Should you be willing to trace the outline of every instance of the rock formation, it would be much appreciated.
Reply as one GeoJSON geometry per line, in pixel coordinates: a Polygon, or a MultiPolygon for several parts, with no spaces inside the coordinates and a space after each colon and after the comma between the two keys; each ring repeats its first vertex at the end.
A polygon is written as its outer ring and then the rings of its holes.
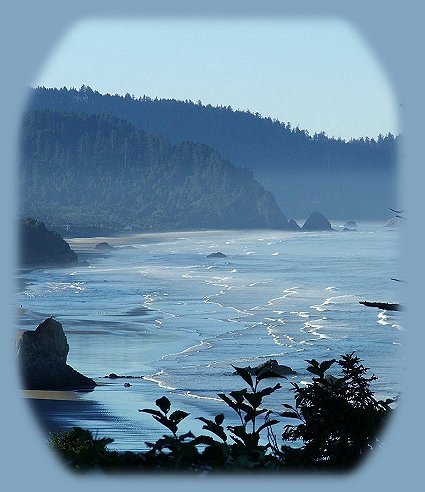
{"type": "Polygon", "coordinates": [[[20,266],[28,267],[39,266],[60,266],[78,264],[78,259],[76,254],[70,247],[66,241],[56,232],[48,230],[43,222],[30,218],[19,221],[19,260],[20,266]]]}
{"type": "Polygon", "coordinates": [[[349,220],[345,222],[344,227],[344,228],[351,229],[356,229],[358,227],[357,223],[353,220],[349,220]]]}
{"type": "Polygon", "coordinates": [[[96,244],[95,249],[97,249],[103,251],[111,251],[117,248],[115,248],[108,243],[106,242],[101,242],[96,244]]]}
{"type": "Polygon", "coordinates": [[[379,309],[393,311],[398,311],[402,310],[401,306],[399,304],[395,303],[377,302],[363,301],[359,301],[359,303],[365,306],[370,307],[375,307],[379,309]]]}
{"type": "Polygon", "coordinates": [[[394,217],[386,222],[384,225],[384,227],[391,228],[397,228],[401,226],[402,226],[403,222],[401,217],[394,217]]]}
{"type": "Polygon", "coordinates": [[[331,226],[330,222],[324,215],[319,212],[313,212],[308,218],[304,224],[302,228],[303,231],[330,231],[335,230],[331,226]]]}
{"type": "Polygon", "coordinates": [[[206,258],[226,258],[227,256],[221,252],[214,252],[216,253],[212,253],[206,256],[206,258]]]}
{"type": "Polygon", "coordinates": [[[294,219],[290,219],[288,222],[288,230],[291,230],[296,231],[300,230],[300,228],[296,221],[294,219]]]}
{"type": "Polygon", "coordinates": [[[279,364],[276,359],[271,359],[255,367],[249,366],[245,368],[251,375],[257,376],[261,374],[264,378],[280,377],[284,377],[290,375],[296,375],[297,373],[292,369],[288,366],[279,364]]]}
{"type": "Polygon", "coordinates": [[[96,383],[91,379],[79,373],[66,363],[69,347],[66,336],[60,323],[52,318],[48,318],[34,330],[24,331],[17,340],[17,354],[21,369],[24,389],[52,390],[65,389],[89,389],[95,387],[96,383]]]}

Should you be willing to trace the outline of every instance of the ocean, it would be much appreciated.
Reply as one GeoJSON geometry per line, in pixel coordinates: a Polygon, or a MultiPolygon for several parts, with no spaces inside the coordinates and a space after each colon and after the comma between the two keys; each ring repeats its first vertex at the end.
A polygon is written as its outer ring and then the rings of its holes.
{"type": "Polygon", "coordinates": [[[393,397],[401,393],[405,367],[403,311],[385,311],[360,305],[359,301],[399,302],[403,297],[403,282],[394,282],[391,278],[401,278],[399,255],[399,230],[386,228],[383,223],[359,223],[357,232],[342,232],[342,225],[333,224],[337,232],[241,231],[205,231],[133,236],[107,239],[116,248],[109,253],[97,253],[93,246],[104,239],[70,239],[70,243],[82,259],[88,259],[90,266],[19,271],[15,302],[19,312],[16,329],[33,329],[47,317],[52,316],[63,324],[70,348],[68,363],[78,371],[96,380],[99,384],[93,391],[79,393],[80,401],[91,401],[90,411],[80,410],[73,412],[72,405],[57,405],[49,417],[63,427],[77,425],[90,429],[98,436],[109,436],[115,440],[110,448],[142,450],[167,431],[139,408],[155,408],[155,400],[164,395],[170,399],[173,409],[185,410],[191,415],[181,423],[181,430],[198,432],[203,424],[195,417],[210,417],[224,412],[227,425],[236,424],[235,415],[216,395],[244,387],[244,381],[234,374],[233,366],[255,366],[272,358],[298,372],[286,379],[264,381],[264,385],[282,383],[282,389],[265,399],[265,406],[277,412],[283,411],[282,403],[292,403],[291,381],[304,384],[311,380],[306,359],[329,360],[354,351],[378,378],[371,386],[379,398],[393,397]],[[111,373],[139,377],[130,379],[111,379],[103,377],[111,373]],[[206,258],[211,253],[221,251],[226,258],[206,258]]]}

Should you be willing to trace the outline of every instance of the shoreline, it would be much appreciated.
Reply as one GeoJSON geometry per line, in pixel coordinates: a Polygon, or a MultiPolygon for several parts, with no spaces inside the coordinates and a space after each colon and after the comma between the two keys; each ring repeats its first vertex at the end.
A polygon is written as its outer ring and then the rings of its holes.
{"type": "MultiPolygon", "coordinates": [[[[81,250],[92,250],[97,243],[103,242],[107,242],[112,246],[121,246],[135,244],[150,244],[154,243],[174,241],[178,239],[184,239],[194,237],[222,236],[258,232],[268,234],[272,233],[277,234],[292,235],[300,233],[328,232],[326,231],[311,231],[276,229],[207,229],[209,230],[165,231],[136,233],[123,231],[114,235],[73,236],[69,237],[63,236],[64,240],[73,248],[77,248],[81,250]]],[[[366,221],[361,223],[363,230],[367,231],[371,226],[383,228],[385,224],[380,221],[366,221]]],[[[343,227],[343,220],[334,220],[330,223],[335,227],[337,231],[343,227]]],[[[97,253],[102,254],[102,251],[96,251],[97,253]]]]}
{"type": "MultiPolygon", "coordinates": [[[[199,230],[197,231],[176,231],[166,232],[144,233],[125,233],[119,236],[101,236],[64,238],[72,248],[77,248],[81,250],[86,249],[93,249],[96,244],[102,242],[107,242],[112,246],[121,246],[135,244],[148,244],[173,241],[190,237],[198,237],[221,236],[238,233],[251,232],[250,230],[199,230]]],[[[285,233],[294,231],[279,231],[274,232],[285,233]]],[[[271,230],[263,230],[266,232],[271,232],[271,230]]]]}

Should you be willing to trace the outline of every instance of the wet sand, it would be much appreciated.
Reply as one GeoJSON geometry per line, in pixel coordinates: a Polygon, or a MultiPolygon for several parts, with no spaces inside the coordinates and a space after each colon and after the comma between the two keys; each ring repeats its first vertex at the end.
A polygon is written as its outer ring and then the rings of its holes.
{"type": "MultiPolygon", "coordinates": [[[[197,237],[207,237],[213,235],[228,234],[232,231],[212,231],[208,230],[206,231],[173,232],[151,233],[125,234],[121,236],[104,236],[67,238],[66,240],[72,249],[81,251],[86,250],[93,250],[97,243],[106,242],[112,246],[120,246],[136,244],[145,244],[170,241],[174,241],[180,238],[197,237]]],[[[96,251],[100,253],[105,253],[101,250],[96,251]]]]}
{"type": "Polygon", "coordinates": [[[100,404],[95,401],[81,399],[77,392],[69,391],[54,391],[24,390],[23,393],[24,398],[31,409],[37,421],[46,432],[59,431],[73,428],[75,419],[90,422],[96,427],[96,422],[103,421],[109,421],[113,419],[100,404]]]}
{"type": "Polygon", "coordinates": [[[36,423],[47,436],[51,432],[65,431],[77,426],[91,431],[97,438],[108,437],[113,439],[113,443],[108,446],[109,449],[139,451],[147,450],[146,441],[155,441],[164,433],[164,429],[152,420],[151,416],[139,412],[138,408],[151,407],[155,399],[163,395],[163,390],[141,379],[132,380],[132,388],[125,388],[121,380],[104,382],[98,381],[99,385],[91,392],[65,391],[35,390],[23,390],[22,395],[36,423]],[[143,391],[137,391],[142,388],[149,388],[154,391],[152,395],[146,396],[143,391]]]}

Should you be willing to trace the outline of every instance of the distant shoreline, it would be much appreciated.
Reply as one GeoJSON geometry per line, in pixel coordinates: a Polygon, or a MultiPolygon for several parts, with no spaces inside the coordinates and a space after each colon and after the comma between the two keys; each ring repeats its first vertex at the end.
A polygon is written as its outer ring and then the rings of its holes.
{"type": "MultiPolygon", "coordinates": [[[[293,231],[282,229],[211,229],[207,230],[183,230],[179,231],[131,233],[125,231],[109,235],[80,236],[68,237],[64,236],[64,238],[71,248],[83,252],[87,252],[92,251],[97,243],[106,242],[112,246],[120,246],[136,244],[145,244],[174,241],[180,238],[195,237],[223,236],[241,233],[249,233],[255,231],[260,231],[268,234],[272,233],[290,235],[301,233],[319,233],[323,231],[293,231]]],[[[331,223],[335,230],[342,230],[344,221],[336,220],[330,220],[331,223]]],[[[366,226],[374,225],[384,227],[384,222],[373,220],[360,223],[366,226]]]]}
{"type": "MultiPolygon", "coordinates": [[[[254,231],[253,230],[211,230],[160,232],[152,233],[135,233],[131,234],[125,233],[119,236],[104,236],[82,237],[67,238],[65,239],[74,250],[92,250],[99,242],[107,242],[112,246],[120,246],[134,244],[145,244],[172,241],[185,237],[205,237],[221,235],[221,236],[254,231]]],[[[275,232],[281,234],[292,234],[299,231],[275,230],[275,232]]],[[[274,230],[264,229],[264,232],[270,233],[274,230]]]]}

